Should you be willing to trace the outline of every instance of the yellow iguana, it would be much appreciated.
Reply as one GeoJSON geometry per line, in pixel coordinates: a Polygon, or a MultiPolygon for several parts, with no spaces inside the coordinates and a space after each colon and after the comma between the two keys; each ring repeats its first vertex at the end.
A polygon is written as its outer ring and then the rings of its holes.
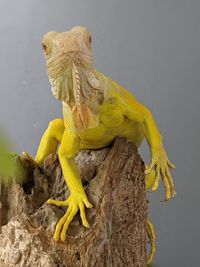
{"type": "MultiPolygon", "coordinates": [[[[147,139],[151,154],[151,162],[149,166],[146,166],[146,188],[150,188],[154,191],[158,188],[158,184],[161,176],[165,189],[165,199],[167,200],[175,195],[173,180],[170,173],[169,168],[174,168],[173,164],[169,161],[163,147],[161,135],[160,135],[152,116],[149,110],[135,99],[133,95],[110,78],[97,71],[93,64],[91,48],[91,36],[86,28],[77,26],[66,32],[61,33],[55,32],[50,32],[44,35],[42,46],[45,54],[47,70],[52,92],[56,99],[62,101],[63,107],[63,119],[56,119],[51,121],[41,140],[35,159],[37,164],[41,164],[44,158],[51,153],[56,153],[59,143],[58,155],[64,177],[70,192],[68,199],[64,201],[60,201],[49,199],[47,203],[59,206],[68,206],[66,213],[57,224],[54,236],[55,240],[65,240],[68,227],[78,210],[80,210],[80,215],[84,226],[89,228],[84,209],[86,205],[87,209],[92,207],[83,188],[77,166],[75,162],[74,158],[81,149],[98,149],[106,146],[111,143],[116,136],[122,136],[139,147],[145,137],[147,139]]],[[[154,245],[154,234],[152,225],[148,220],[147,225],[152,243],[152,248],[148,263],[152,260],[155,248],[154,245]]]]}

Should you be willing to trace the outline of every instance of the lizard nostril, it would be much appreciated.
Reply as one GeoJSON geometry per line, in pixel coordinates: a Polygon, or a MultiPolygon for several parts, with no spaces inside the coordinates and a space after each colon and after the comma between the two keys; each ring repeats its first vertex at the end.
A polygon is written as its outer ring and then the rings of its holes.
{"type": "Polygon", "coordinates": [[[64,48],[64,40],[61,40],[60,43],[60,47],[61,49],[64,48]]]}

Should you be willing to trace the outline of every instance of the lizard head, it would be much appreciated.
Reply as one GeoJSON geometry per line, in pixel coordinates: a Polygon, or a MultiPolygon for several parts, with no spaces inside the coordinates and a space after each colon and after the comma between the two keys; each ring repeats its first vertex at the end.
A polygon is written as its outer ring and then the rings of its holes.
{"type": "MultiPolygon", "coordinates": [[[[74,91],[75,83],[83,82],[83,70],[85,70],[84,75],[87,71],[87,74],[94,70],[93,63],[91,47],[91,36],[87,29],[80,26],[76,26],[69,31],[58,33],[60,32],[54,32],[52,31],[47,33],[43,36],[42,45],[43,50],[46,61],[47,72],[52,88],[52,92],[56,99],[61,100],[65,102],[75,102],[75,98],[71,91],[74,91]],[[73,69],[75,74],[75,77],[80,80],[75,82],[73,75],[73,69]]],[[[91,81],[91,78],[87,79],[91,81]]],[[[83,86],[87,87],[88,85],[83,86]]]]}
{"type": "Polygon", "coordinates": [[[91,35],[85,27],[76,26],[69,31],[60,33],[56,32],[49,32],[44,35],[42,43],[42,47],[45,55],[47,72],[51,85],[51,89],[53,94],[57,100],[61,100],[63,104],[71,109],[74,119],[75,124],[77,129],[82,129],[91,125],[97,124],[97,118],[96,114],[99,112],[104,96],[104,89],[106,86],[105,78],[96,71],[93,65],[91,46],[91,35]]]}
{"type": "Polygon", "coordinates": [[[59,33],[60,32],[53,32],[53,31],[46,33],[43,37],[42,46],[47,63],[47,67],[55,61],[59,62],[59,64],[64,63],[69,59],[83,62],[90,65],[92,64],[91,40],[91,35],[85,27],[77,26],[68,31],[59,33]]]}

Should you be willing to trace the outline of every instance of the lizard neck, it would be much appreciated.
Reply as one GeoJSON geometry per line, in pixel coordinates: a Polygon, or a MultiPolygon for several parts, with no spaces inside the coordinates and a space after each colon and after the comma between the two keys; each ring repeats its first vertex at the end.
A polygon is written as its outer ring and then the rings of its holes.
{"type": "Polygon", "coordinates": [[[93,68],[89,68],[85,67],[85,68],[73,62],[71,67],[71,71],[68,72],[71,73],[71,79],[68,77],[69,80],[67,84],[67,88],[63,88],[68,92],[68,96],[64,102],[63,100],[63,112],[65,112],[67,106],[71,111],[71,112],[76,130],[80,131],[88,128],[92,128],[99,125],[99,119],[101,111],[101,107],[104,100],[105,94],[107,87],[107,79],[103,75],[99,73],[93,68]]]}

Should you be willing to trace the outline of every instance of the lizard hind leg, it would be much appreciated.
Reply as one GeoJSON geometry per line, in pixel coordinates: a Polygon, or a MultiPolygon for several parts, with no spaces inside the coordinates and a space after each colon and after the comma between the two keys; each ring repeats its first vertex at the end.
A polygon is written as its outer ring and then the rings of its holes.
{"type": "Polygon", "coordinates": [[[153,224],[148,220],[146,221],[147,227],[147,234],[150,242],[150,246],[151,246],[149,255],[147,259],[147,265],[148,265],[152,262],[155,252],[155,233],[153,224]]]}
{"type": "MultiPolygon", "coordinates": [[[[146,221],[147,227],[147,233],[150,243],[150,252],[147,261],[147,265],[148,265],[152,262],[155,252],[155,236],[154,227],[152,223],[148,220],[146,221]]],[[[151,189],[155,182],[155,171],[152,169],[150,173],[145,175],[145,180],[146,190],[151,189]]],[[[146,167],[145,165],[146,169],[148,167],[145,163],[146,167]]]]}

